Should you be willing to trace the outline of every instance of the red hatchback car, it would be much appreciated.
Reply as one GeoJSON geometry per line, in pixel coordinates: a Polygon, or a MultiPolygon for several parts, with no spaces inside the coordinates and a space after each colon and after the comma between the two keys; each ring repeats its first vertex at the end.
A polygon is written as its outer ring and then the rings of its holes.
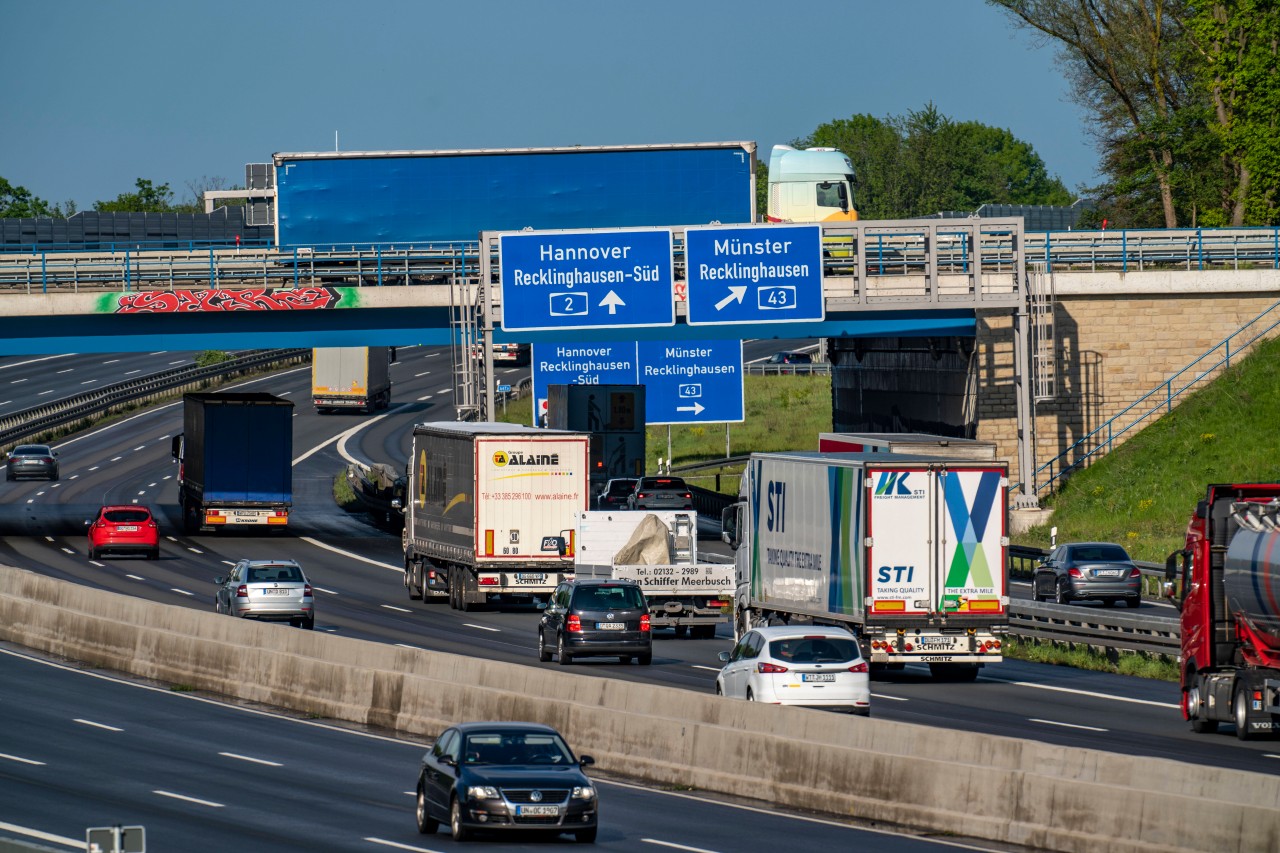
{"type": "Polygon", "coordinates": [[[88,526],[88,550],[90,559],[96,559],[106,552],[143,552],[147,559],[157,559],[159,554],[157,523],[148,507],[134,505],[102,506],[96,519],[86,522],[88,526]]]}

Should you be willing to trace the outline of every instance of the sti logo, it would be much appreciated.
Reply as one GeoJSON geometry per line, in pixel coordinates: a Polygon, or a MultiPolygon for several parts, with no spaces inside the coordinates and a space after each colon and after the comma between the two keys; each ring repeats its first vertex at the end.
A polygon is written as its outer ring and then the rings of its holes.
{"type": "Polygon", "coordinates": [[[875,496],[912,496],[913,492],[907,487],[907,479],[911,472],[881,472],[875,488],[875,496]]]}

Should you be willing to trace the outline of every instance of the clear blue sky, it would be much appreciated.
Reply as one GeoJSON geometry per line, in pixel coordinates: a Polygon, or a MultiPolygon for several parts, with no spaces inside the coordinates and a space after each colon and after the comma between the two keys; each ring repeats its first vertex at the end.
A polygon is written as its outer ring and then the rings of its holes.
{"type": "Polygon", "coordinates": [[[417,0],[310,0],[190,2],[41,2],[0,0],[6,36],[0,67],[4,107],[0,127],[0,176],[50,202],[76,201],[82,208],[132,190],[136,177],[169,184],[179,201],[189,197],[188,183],[213,175],[240,186],[246,162],[268,162],[273,152],[333,150],[335,130],[342,150],[469,148],[755,140],[766,163],[770,147],[806,135],[823,122],[860,113],[898,116],[932,101],[948,117],[1002,127],[1031,144],[1069,188],[1094,181],[1097,157],[1079,108],[1069,101],[1051,46],[1042,46],[981,0],[774,0],[541,0],[417,0]]]}

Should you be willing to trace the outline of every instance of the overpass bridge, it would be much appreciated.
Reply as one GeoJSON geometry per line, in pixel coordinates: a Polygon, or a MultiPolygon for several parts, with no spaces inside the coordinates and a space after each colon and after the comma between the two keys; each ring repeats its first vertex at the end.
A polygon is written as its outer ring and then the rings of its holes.
{"type": "MultiPolygon", "coordinates": [[[[1163,299],[1183,312],[1193,299],[1253,299],[1280,290],[1280,229],[1195,229],[1130,232],[1021,232],[1021,220],[968,219],[867,222],[824,227],[823,292],[827,315],[823,321],[738,328],[686,324],[683,229],[674,229],[677,323],[672,327],[599,330],[589,336],[598,341],[817,337],[830,339],[839,374],[861,360],[862,340],[909,341],[966,340],[979,432],[997,440],[1006,456],[1019,458],[1015,470],[1035,472],[1035,457],[1053,458],[1126,404],[1185,366],[1236,327],[1222,332],[1154,377],[1144,374],[1113,399],[1070,403],[1082,412],[1045,419],[1044,412],[1062,408],[1060,397],[1079,395],[1077,368],[1069,365],[1083,336],[1066,300],[1163,299]]],[[[108,252],[9,253],[0,255],[0,330],[7,354],[410,344],[453,345],[463,403],[484,413],[493,374],[470,372],[469,345],[483,340],[564,343],[564,332],[527,332],[515,337],[503,331],[499,283],[494,277],[496,245],[478,242],[440,245],[331,246],[278,249],[154,250],[130,247],[108,252]]],[[[1222,319],[1217,308],[1191,308],[1196,317],[1222,319]]]]}

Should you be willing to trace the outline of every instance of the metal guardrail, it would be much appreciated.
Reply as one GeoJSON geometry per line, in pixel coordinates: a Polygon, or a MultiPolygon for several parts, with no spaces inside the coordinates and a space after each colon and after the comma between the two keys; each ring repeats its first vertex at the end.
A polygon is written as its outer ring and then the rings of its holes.
{"type": "MultiPolygon", "coordinates": [[[[855,229],[826,228],[824,276],[836,284],[862,275],[887,277],[938,274],[1010,273],[1015,257],[1045,263],[1047,272],[1168,269],[1280,269],[1280,228],[1206,229],[1164,229],[1121,231],[1027,232],[1021,246],[1014,246],[1011,233],[981,220],[961,220],[967,229],[972,221],[983,223],[976,236],[940,219],[934,246],[919,223],[885,221],[858,240],[855,229]]],[[[42,251],[27,253],[0,253],[0,292],[46,292],[50,290],[161,289],[234,283],[240,286],[295,287],[301,284],[378,286],[446,282],[450,276],[471,276],[479,271],[479,242],[467,241],[446,243],[333,245],[280,248],[214,248],[149,250],[130,246],[112,251],[42,251]]],[[[677,278],[683,266],[682,244],[676,243],[677,278]]]]}
{"type": "Polygon", "coordinates": [[[1010,633],[1033,638],[1062,642],[1080,643],[1107,648],[1176,656],[1180,649],[1180,621],[1170,617],[1131,615],[1119,612],[1024,601],[1011,602],[1009,610],[1010,633]]]}
{"type": "Polygon", "coordinates": [[[175,368],[80,394],[0,417],[0,446],[7,446],[49,430],[93,416],[107,413],[121,406],[167,394],[217,378],[239,373],[278,362],[301,362],[310,357],[310,349],[260,351],[215,364],[175,368]]]}
{"type": "Polygon", "coordinates": [[[743,364],[743,374],[754,375],[830,375],[832,366],[828,363],[799,364],[743,364]]]}

